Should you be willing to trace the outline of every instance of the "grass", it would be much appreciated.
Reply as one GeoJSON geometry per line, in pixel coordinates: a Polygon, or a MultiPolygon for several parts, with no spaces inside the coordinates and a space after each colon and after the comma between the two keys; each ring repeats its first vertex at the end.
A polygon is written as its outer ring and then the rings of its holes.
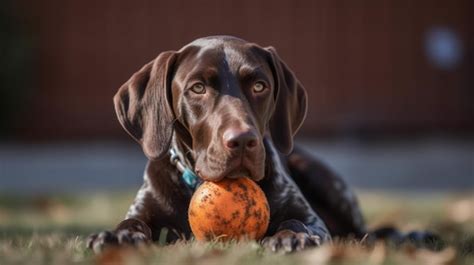
{"type": "Polygon", "coordinates": [[[443,251],[433,252],[423,249],[416,249],[411,246],[394,247],[379,243],[369,248],[356,242],[337,242],[333,244],[291,255],[275,254],[267,252],[254,242],[232,243],[212,243],[183,242],[173,245],[165,246],[158,244],[137,249],[110,250],[100,255],[95,255],[85,248],[85,238],[88,234],[112,227],[120,221],[133,198],[133,193],[85,194],[54,196],[21,197],[17,196],[0,196],[0,264],[166,264],[341,264],[459,264],[474,265],[474,195],[470,194],[423,194],[419,195],[379,192],[359,192],[362,207],[370,227],[393,224],[405,231],[416,229],[428,229],[442,235],[447,243],[443,251]]]}

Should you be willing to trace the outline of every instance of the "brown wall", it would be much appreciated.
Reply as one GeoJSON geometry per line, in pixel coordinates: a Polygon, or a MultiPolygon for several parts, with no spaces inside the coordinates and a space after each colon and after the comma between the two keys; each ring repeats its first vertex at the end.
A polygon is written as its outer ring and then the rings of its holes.
{"type": "Polygon", "coordinates": [[[274,46],[296,73],[307,89],[310,99],[309,114],[302,133],[341,132],[359,130],[447,130],[472,128],[473,113],[472,102],[473,95],[472,18],[470,0],[440,1],[385,0],[361,1],[268,1],[243,0],[147,1],[62,1],[57,0],[33,1],[23,0],[23,18],[35,30],[36,46],[35,85],[34,103],[23,118],[27,120],[19,129],[19,135],[35,139],[50,138],[55,139],[123,136],[114,115],[111,99],[117,88],[135,71],[162,51],[178,48],[197,37],[220,34],[235,35],[260,44],[274,46]],[[460,35],[464,49],[463,61],[456,69],[447,71],[438,69],[429,63],[424,53],[424,36],[431,26],[448,26],[460,35]]]}

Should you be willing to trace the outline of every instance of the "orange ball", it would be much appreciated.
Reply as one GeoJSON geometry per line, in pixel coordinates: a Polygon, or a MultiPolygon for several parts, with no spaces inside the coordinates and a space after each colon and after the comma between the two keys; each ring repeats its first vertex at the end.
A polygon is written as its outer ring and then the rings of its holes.
{"type": "Polygon", "coordinates": [[[195,192],[191,200],[188,212],[188,217],[191,229],[194,235],[197,240],[209,240],[218,239],[222,240],[239,239],[259,239],[263,237],[268,227],[270,214],[267,200],[264,193],[255,182],[246,177],[234,179],[224,179],[218,182],[205,182],[201,184],[195,192]]]}

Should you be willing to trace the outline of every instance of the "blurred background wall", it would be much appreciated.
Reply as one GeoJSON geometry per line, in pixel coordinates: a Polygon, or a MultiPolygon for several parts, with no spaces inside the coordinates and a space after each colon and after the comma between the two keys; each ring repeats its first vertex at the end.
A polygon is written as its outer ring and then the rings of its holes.
{"type": "Polygon", "coordinates": [[[227,1],[212,0],[194,1],[62,1],[56,0],[37,1],[19,0],[3,6],[2,27],[10,32],[1,37],[7,57],[2,64],[10,83],[2,87],[2,109],[7,110],[2,116],[2,134],[14,139],[42,140],[107,138],[124,136],[115,119],[111,99],[118,87],[143,65],[165,50],[177,49],[196,38],[209,35],[224,34],[234,35],[264,45],[274,46],[307,88],[310,99],[308,118],[300,135],[371,132],[383,133],[431,131],[456,132],[473,130],[474,109],[473,4],[470,0],[436,1],[385,0],[381,1],[257,1],[249,0],[227,1]]]}
{"type": "MultiPolygon", "coordinates": [[[[474,2],[469,0],[421,0],[335,1],[331,0],[271,1],[240,0],[236,1],[205,0],[195,1],[138,1],[4,0],[0,6],[1,67],[0,102],[0,134],[3,143],[56,143],[84,141],[105,141],[131,142],[116,120],[111,100],[117,89],[139,68],[165,50],[177,49],[198,37],[221,34],[234,35],[265,46],[272,45],[293,69],[308,91],[310,105],[308,117],[299,135],[311,141],[316,136],[368,138],[382,136],[409,138],[430,135],[446,135],[454,139],[470,137],[474,131],[474,2]]],[[[3,173],[12,174],[11,164],[20,163],[10,155],[19,148],[3,145],[3,173]]],[[[466,162],[463,167],[469,177],[472,172],[471,141],[467,153],[458,154],[466,162]]],[[[442,157],[445,149],[434,147],[442,157]]],[[[81,153],[74,149],[70,155],[81,153]]],[[[43,168],[46,163],[39,163],[38,167],[43,168]]]]}

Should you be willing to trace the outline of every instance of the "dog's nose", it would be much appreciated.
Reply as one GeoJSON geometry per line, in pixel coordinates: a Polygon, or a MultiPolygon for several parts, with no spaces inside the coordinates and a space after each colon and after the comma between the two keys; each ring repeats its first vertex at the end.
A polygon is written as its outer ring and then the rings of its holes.
{"type": "Polygon", "coordinates": [[[230,149],[240,149],[238,148],[253,149],[257,144],[257,135],[254,130],[250,129],[246,130],[235,128],[229,128],[224,132],[223,137],[223,142],[225,146],[230,149]]]}

